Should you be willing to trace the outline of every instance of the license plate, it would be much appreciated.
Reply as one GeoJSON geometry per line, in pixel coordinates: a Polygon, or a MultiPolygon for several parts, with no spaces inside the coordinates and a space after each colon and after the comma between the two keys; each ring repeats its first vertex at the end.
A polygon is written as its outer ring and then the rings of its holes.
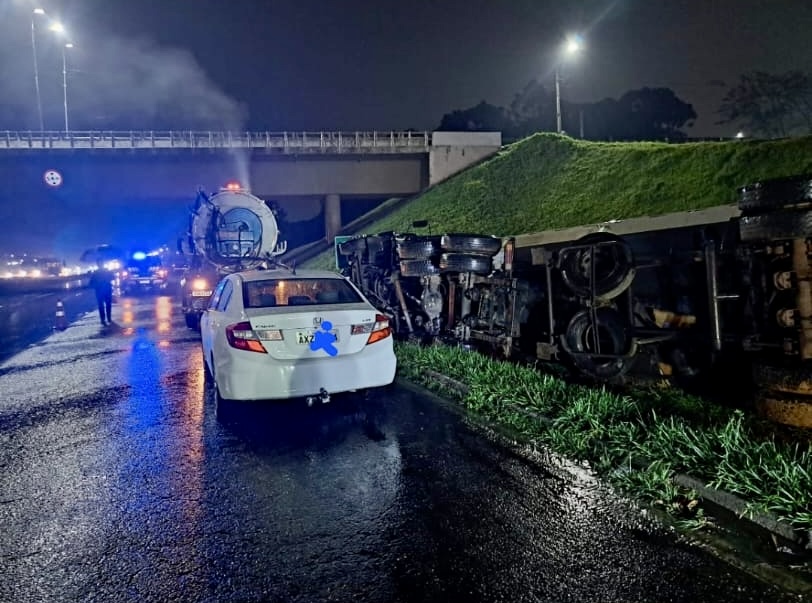
{"type": "MultiPolygon", "coordinates": [[[[312,343],[315,339],[315,332],[297,332],[296,340],[298,344],[308,344],[312,343]]],[[[335,336],[334,342],[339,342],[338,332],[334,331],[330,331],[331,334],[335,336]]]]}
{"type": "Polygon", "coordinates": [[[210,290],[206,291],[205,290],[203,291],[193,291],[192,294],[193,297],[207,297],[211,295],[211,291],[210,290]]]}
{"type": "Polygon", "coordinates": [[[138,283],[141,284],[150,284],[150,279],[138,279],[138,283]]]}

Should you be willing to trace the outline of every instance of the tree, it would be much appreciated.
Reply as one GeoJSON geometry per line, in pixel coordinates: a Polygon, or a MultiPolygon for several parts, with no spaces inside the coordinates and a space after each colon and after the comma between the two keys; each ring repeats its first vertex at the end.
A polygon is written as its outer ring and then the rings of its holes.
{"type": "Polygon", "coordinates": [[[511,120],[504,108],[491,105],[483,100],[477,105],[468,109],[456,110],[443,116],[441,123],[437,130],[442,131],[498,131],[502,132],[512,127],[511,120]]]}
{"type": "Polygon", "coordinates": [[[692,106],[678,98],[670,88],[645,88],[627,92],[618,101],[618,113],[619,119],[615,124],[616,138],[631,140],[684,140],[687,135],[679,129],[690,124],[697,116],[692,106]]]}
{"type": "MultiPolygon", "coordinates": [[[[697,117],[692,106],[678,98],[672,90],[667,88],[643,88],[625,93],[619,100],[606,99],[594,104],[563,103],[562,110],[565,131],[576,132],[579,128],[580,116],[584,117],[584,136],[593,140],[685,140],[686,134],[680,130],[697,117]]],[[[445,115],[438,130],[455,131],[501,131],[505,139],[521,138],[540,131],[555,131],[555,96],[535,80],[531,80],[513,99],[509,109],[493,106],[484,101],[468,109],[454,111],[445,115]]]]}
{"type": "Polygon", "coordinates": [[[554,96],[541,84],[537,80],[533,79],[525,86],[523,90],[515,95],[510,107],[510,117],[518,136],[525,136],[533,132],[549,130],[554,130],[556,126],[555,115],[554,96]]]}
{"type": "Polygon", "coordinates": [[[796,70],[780,74],[772,74],[760,71],[754,71],[741,75],[739,83],[729,89],[717,113],[722,117],[716,124],[735,123],[755,135],[761,135],[769,137],[785,137],[791,134],[802,134],[812,132],[812,81],[808,75],[796,70]]]}

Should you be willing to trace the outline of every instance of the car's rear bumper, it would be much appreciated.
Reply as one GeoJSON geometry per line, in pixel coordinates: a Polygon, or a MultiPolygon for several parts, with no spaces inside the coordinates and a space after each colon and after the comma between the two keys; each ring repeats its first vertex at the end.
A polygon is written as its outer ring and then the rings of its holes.
{"type": "Polygon", "coordinates": [[[284,361],[276,360],[267,354],[243,351],[232,354],[216,367],[215,373],[221,395],[226,399],[245,400],[284,399],[317,395],[323,389],[330,394],[389,385],[394,381],[397,363],[393,348],[392,338],[366,346],[357,354],[284,361]]]}
{"type": "Polygon", "coordinates": [[[155,281],[148,283],[142,283],[134,281],[129,281],[120,283],[120,289],[128,291],[137,292],[141,291],[145,292],[150,291],[157,291],[166,289],[168,285],[166,281],[155,281]]]}

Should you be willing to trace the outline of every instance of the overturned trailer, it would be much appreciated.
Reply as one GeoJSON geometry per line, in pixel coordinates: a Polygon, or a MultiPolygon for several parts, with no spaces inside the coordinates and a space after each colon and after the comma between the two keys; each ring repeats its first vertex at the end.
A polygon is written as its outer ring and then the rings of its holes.
{"type": "Polygon", "coordinates": [[[432,236],[390,233],[357,237],[339,245],[339,251],[346,260],[345,272],[389,314],[401,335],[487,348],[505,357],[524,356],[567,365],[600,382],[617,382],[635,374],[680,377],[713,376],[722,362],[752,372],[758,406],[775,421],[812,428],[812,270],[810,260],[812,229],[812,176],[801,176],[757,183],[738,188],[738,203],[697,211],[683,212],[503,238],[464,234],[432,236]]]}

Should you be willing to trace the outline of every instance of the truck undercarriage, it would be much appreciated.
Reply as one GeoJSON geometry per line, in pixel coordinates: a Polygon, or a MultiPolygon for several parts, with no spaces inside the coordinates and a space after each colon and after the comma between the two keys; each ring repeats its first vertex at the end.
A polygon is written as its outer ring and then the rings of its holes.
{"type": "Polygon", "coordinates": [[[586,233],[584,228],[503,239],[477,234],[427,235],[388,233],[361,236],[337,244],[344,272],[389,316],[400,337],[480,348],[506,358],[531,356],[546,361],[563,363],[594,380],[617,383],[636,376],[684,379],[715,378],[721,363],[746,363],[738,372],[751,374],[756,404],[775,420],[812,428],[812,379],[805,379],[812,356],[812,268],[810,262],[812,227],[812,178],[803,176],[748,185],[738,190],[739,204],[710,210],[598,225],[586,233]]]}

